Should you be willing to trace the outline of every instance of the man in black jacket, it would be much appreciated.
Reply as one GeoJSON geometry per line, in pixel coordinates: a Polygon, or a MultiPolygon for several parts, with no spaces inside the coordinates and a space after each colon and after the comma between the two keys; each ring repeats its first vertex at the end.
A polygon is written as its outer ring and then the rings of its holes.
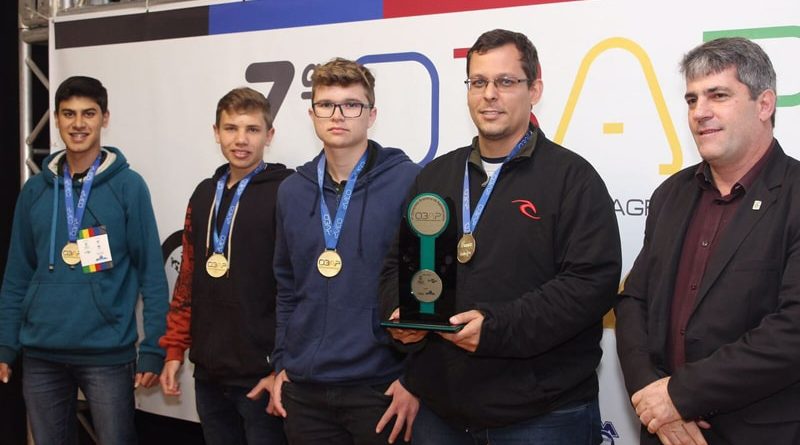
{"type": "Polygon", "coordinates": [[[444,155],[428,164],[417,178],[410,196],[431,191],[455,203],[456,215],[450,215],[459,229],[456,312],[449,322],[465,325],[459,333],[438,334],[391,328],[393,338],[407,344],[415,343],[403,382],[422,402],[414,427],[414,444],[530,443],[597,444],[601,442],[596,369],[601,357],[602,317],[615,303],[621,265],[620,241],[612,201],[601,178],[589,163],[574,153],[549,141],[540,129],[530,123],[530,112],[542,93],[536,50],[526,35],[498,29],[481,35],[467,55],[467,98],[470,114],[479,132],[471,144],[444,155]]]}
{"type": "Polygon", "coordinates": [[[617,348],[628,391],[642,425],[641,443],[702,444],[800,444],[800,384],[798,378],[800,359],[800,162],[786,155],[773,134],[776,105],[776,75],[769,57],[757,44],[742,38],[721,38],[696,47],[684,57],[681,68],[685,76],[689,127],[703,161],[674,174],[653,192],[642,248],[626,281],[617,311],[617,348]]]}
{"type": "Polygon", "coordinates": [[[266,414],[271,397],[258,399],[262,391],[271,392],[275,375],[267,357],[274,347],[276,282],[271,267],[275,243],[275,209],[278,186],[292,172],[283,165],[263,162],[264,148],[270,144],[274,133],[269,103],[262,94],[249,88],[237,88],[225,95],[218,103],[214,133],[223,155],[229,161],[197,186],[189,202],[184,226],[182,262],[167,320],[167,332],[159,344],[168,351],[160,385],[167,396],[181,394],[176,375],[183,361],[186,349],[190,349],[189,357],[195,365],[194,377],[197,409],[207,444],[275,445],[285,443],[281,418],[266,414]]]}

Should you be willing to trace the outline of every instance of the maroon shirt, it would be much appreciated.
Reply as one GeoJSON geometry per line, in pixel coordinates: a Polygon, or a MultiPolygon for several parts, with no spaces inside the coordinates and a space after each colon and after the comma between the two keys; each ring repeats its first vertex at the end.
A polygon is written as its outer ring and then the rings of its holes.
{"type": "Polygon", "coordinates": [[[674,291],[671,305],[670,322],[667,343],[667,356],[673,371],[685,365],[685,331],[697,298],[697,294],[710,258],[719,242],[727,225],[743,201],[743,197],[755,181],[773,150],[771,146],[763,156],[733,187],[728,195],[722,196],[713,181],[709,165],[704,161],[699,165],[695,175],[701,193],[685,235],[676,277],[674,291]]]}

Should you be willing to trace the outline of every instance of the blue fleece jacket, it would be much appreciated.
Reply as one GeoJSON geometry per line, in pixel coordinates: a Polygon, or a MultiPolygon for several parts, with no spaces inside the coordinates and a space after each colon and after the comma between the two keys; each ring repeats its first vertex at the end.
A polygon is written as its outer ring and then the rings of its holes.
{"type": "MultiPolygon", "coordinates": [[[[159,372],[163,362],[163,351],[156,342],[164,332],[168,302],[168,289],[155,219],[148,190],[141,176],[132,171],[120,150],[104,146],[105,157],[96,174],[80,229],[103,225],[107,230],[113,264],[113,268],[94,273],[84,273],[79,265],[71,268],[61,260],[60,251],[68,241],[63,187],[59,167],[65,152],[53,153],[45,160],[43,172],[31,178],[22,189],[16,205],[9,254],[0,296],[0,362],[12,364],[21,349],[29,356],[57,362],[78,365],[116,365],[136,360],[137,323],[135,314],[138,297],[142,293],[145,338],[139,346],[137,372],[159,372]]],[[[79,180],[73,183],[76,202],[83,182],[79,180]]]]}
{"type": "MultiPolygon", "coordinates": [[[[371,140],[368,149],[373,151],[374,160],[369,169],[358,177],[337,246],[343,266],[338,275],[327,279],[316,269],[317,258],[325,249],[319,209],[320,196],[316,168],[320,155],[300,168],[280,185],[277,207],[278,221],[274,269],[278,287],[276,345],[272,360],[276,373],[285,370],[292,381],[348,385],[385,383],[397,378],[402,370],[402,357],[391,345],[390,339],[380,324],[378,286],[384,258],[394,239],[402,216],[403,200],[420,168],[399,149],[382,147],[371,140]]],[[[335,186],[326,174],[324,197],[332,216],[338,205],[335,186]]]]}

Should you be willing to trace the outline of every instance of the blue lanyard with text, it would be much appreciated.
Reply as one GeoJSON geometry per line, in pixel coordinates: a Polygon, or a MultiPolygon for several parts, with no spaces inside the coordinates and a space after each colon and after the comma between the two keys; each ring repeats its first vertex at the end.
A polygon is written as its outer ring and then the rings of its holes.
{"type": "Polygon", "coordinates": [[[93,163],[84,179],[77,205],[77,207],[74,202],[71,173],[67,162],[64,163],[63,178],[65,201],[67,225],[69,241],[73,243],[77,241],[77,235],[80,228],[91,190],[92,185],[96,172],[100,165],[101,155],[98,155],[93,163]]]}
{"type": "Polygon", "coordinates": [[[470,206],[470,199],[469,176],[468,168],[469,164],[469,155],[467,158],[465,165],[463,184],[462,205],[462,215],[463,233],[468,234],[474,231],[482,214],[504,165],[517,154],[528,141],[533,133],[529,130],[506,157],[501,165],[491,176],[476,206],[474,213],[471,213],[470,206]]]}
{"type": "Polygon", "coordinates": [[[238,205],[239,201],[252,177],[264,170],[267,165],[262,161],[253,171],[240,180],[235,193],[229,205],[225,219],[220,230],[218,232],[216,223],[219,214],[219,210],[225,185],[230,174],[230,168],[224,175],[218,179],[216,186],[215,199],[214,203],[215,207],[215,222],[213,225],[213,230],[214,252],[218,254],[223,254],[225,244],[229,234],[234,214],[238,205]]]}
{"type": "Polygon", "coordinates": [[[350,174],[336,212],[335,219],[331,222],[331,216],[324,198],[324,188],[323,190],[326,159],[324,152],[321,156],[317,166],[317,173],[320,192],[320,208],[323,231],[327,250],[335,250],[337,245],[343,223],[358,176],[365,166],[366,163],[368,150],[366,150],[357,164],[350,174]]]}

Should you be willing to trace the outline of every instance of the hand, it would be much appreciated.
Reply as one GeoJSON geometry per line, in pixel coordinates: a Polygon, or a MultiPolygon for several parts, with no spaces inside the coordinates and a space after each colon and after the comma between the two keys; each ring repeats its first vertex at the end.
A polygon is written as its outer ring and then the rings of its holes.
{"type": "Polygon", "coordinates": [[[267,410],[268,414],[279,416],[285,418],[287,417],[287,413],[283,406],[281,399],[282,386],[286,382],[291,382],[288,377],[285,370],[284,370],[275,376],[273,388],[271,392],[271,399],[267,410]]]}
{"type": "Polygon", "coordinates": [[[399,380],[395,380],[386,390],[385,395],[392,397],[392,401],[376,426],[376,433],[380,434],[392,417],[397,416],[389,438],[388,442],[392,444],[405,426],[405,433],[404,438],[405,442],[411,442],[413,423],[419,409],[419,402],[417,398],[405,389],[399,380]]]}
{"type": "Polygon", "coordinates": [[[707,429],[711,426],[705,421],[696,422],[692,421],[677,420],[664,425],[657,431],[657,435],[662,444],[667,445],[708,445],[699,428],[707,429]]]}
{"type": "Polygon", "coordinates": [[[274,410],[274,399],[272,396],[273,387],[275,382],[275,376],[274,372],[263,378],[250,390],[246,397],[252,400],[258,400],[264,392],[270,393],[270,395],[266,412],[271,414],[274,410]]]}
{"type": "Polygon", "coordinates": [[[157,374],[150,372],[143,373],[135,373],[134,390],[141,386],[145,388],[150,388],[157,384],[159,380],[159,376],[157,374]]]}
{"type": "Polygon", "coordinates": [[[666,377],[658,380],[633,394],[631,401],[642,424],[647,427],[650,433],[654,434],[664,425],[674,421],[681,420],[681,416],[678,412],[671,399],[667,390],[670,377],[666,377]]]}
{"type": "MultiPolygon", "coordinates": [[[[389,334],[396,340],[404,344],[415,343],[420,341],[427,335],[428,331],[400,328],[388,328],[389,334]]],[[[399,320],[399,309],[395,309],[392,314],[389,320],[394,321],[399,320]]]]}
{"type": "Polygon", "coordinates": [[[445,339],[452,342],[457,346],[470,352],[475,352],[479,344],[482,325],[485,316],[480,311],[474,310],[465,312],[454,315],[449,320],[451,324],[455,325],[466,324],[458,333],[438,333],[445,339]]]}
{"type": "Polygon", "coordinates": [[[7,363],[0,363],[0,380],[4,383],[8,383],[12,373],[12,371],[10,367],[7,363]]]}
{"type": "Polygon", "coordinates": [[[163,393],[169,396],[178,396],[181,394],[179,382],[176,375],[181,366],[181,361],[177,360],[167,360],[165,363],[159,379],[163,393]]]}

